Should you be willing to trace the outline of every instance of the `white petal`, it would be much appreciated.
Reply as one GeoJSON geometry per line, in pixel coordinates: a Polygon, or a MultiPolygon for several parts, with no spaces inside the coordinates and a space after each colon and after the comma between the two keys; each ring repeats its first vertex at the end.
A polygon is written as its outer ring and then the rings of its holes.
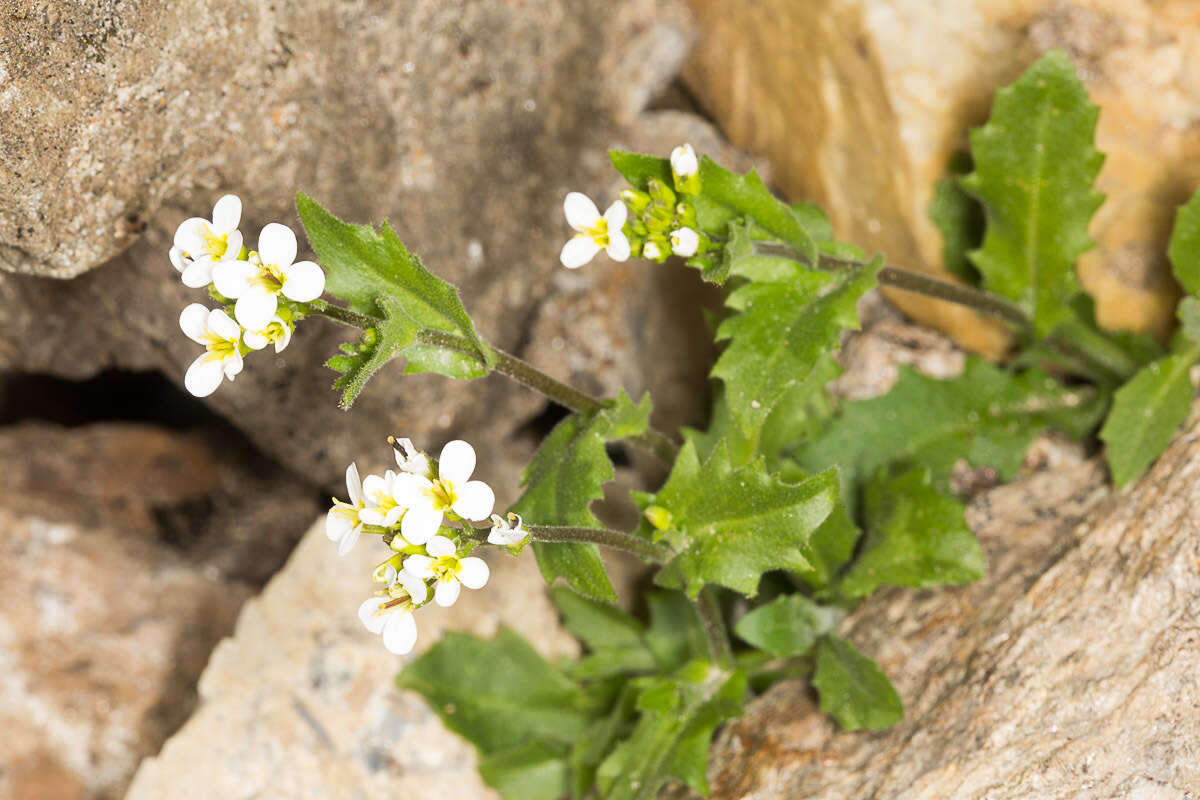
{"type": "Polygon", "coordinates": [[[438,477],[453,484],[468,481],[475,468],[476,464],[476,455],[472,445],[462,440],[454,440],[449,442],[443,447],[439,456],[438,477]]]}
{"type": "Polygon", "coordinates": [[[293,331],[291,327],[280,320],[279,321],[282,326],[282,335],[275,341],[274,345],[276,354],[282,352],[288,345],[292,336],[293,331]]]}
{"type": "Polygon", "coordinates": [[[177,271],[182,273],[189,265],[191,260],[183,255],[183,251],[179,247],[172,246],[169,251],[168,256],[170,261],[177,271]]]}
{"type": "Polygon", "coordinates": [[[343,556],[350,552],[357,542],[362,532],[362,525],[355,525],[343,535],[339,542],[338,551],[338,556],[343,556]]]}
{"type": "Polygon", "coordinates": [[[623,202],[619,200],[611,204],[604,214],[604,218],[607,222],[610,235],[615,232],[619,232],[625,224],[628,214],[628,210],[623,202]]]}
{"type": "Polygon", "coordinates": [[[384,527],[391,528],[395,526],[400,521],[401,517],[406,511],[405,509],[397,505],[389,509],[386,513],[383,525],[384,527]]]}
{"type": "Polygon", "coordinates": [[[359,518],[366,524],[384,527],[391,527],[387,525],[387,513],[373,505],[359,510],[359,518]]]}
{"type": "Polygon", "coordinates": [[[271,341],[259,332],[247,330],[243,334],[243,340],[247,347],[253,350],[260,350],[266,347],[271,341]]]}
{"type": "Polygon", "coordinates": [[[278,300],[275,294],[262,287],[252,287],[239,298],[235,305],[235,317],[242,326],[250,330],[262,330],[276,314],[278,307],[278,300]]]}
{"type": "Polygon", "coordinates": [[[401,570],[398,574],[397,579],[408,593],[413,602],[418,605],[424,603],[428,598],[428,588],[426,582],[406,570],[401,570]]]}
{"type": "Polygon", "coordinates": [[[384,577],[384,581],[390,588],[398,579],[399,573],[395,567],[390,563],[385,562],[384,577]]]}
{"type": "Polygon", "coordinates": [[[433,577],[432,565],[434,560],[428,556],[418,554],[409,556],[403,560],[403,570],[416,578],[424,580],[433,577]]]}
{"type": "Polygon", "coordinates": [[[236,341],[242,333],[241,327],[222,309],[213,309],[209,314],[205,325],[211,332],[224,339],[236,341]]]}
{"type": "Polygon", "coordinates": [[[689,144],[685,143],[673,149],[670,155],[670,163],[675,173],[681,177],[687,177],[697,172],[699,167],[697,157],[693,147],[689,144]]]}
{"type": "Polygon", "coordinates": [[[406,511],[401,522],[401,533],[404,539],[411,544],[418,545],[427,543],[431,538],[435,536],[442,523],[443,515],[441,511],[428,507],[423,508],[413,507],[406,511]]]}
{"type": "Polygon", "coordinates": [[[356,506],[361,504],[363,499],[362,490],[362,485],[356,463],[352,462],[347,468],[346,473],[346,482],[350,503],[356,506]]]}
{"type": "Polygon", "coordinates": [[[243,237],[240,231],[235,230],[228,234],[226,241],[226,250],[221,260],[237,260],[243,245],[243,237]]]}
{"type": "Polygon", "coordinates": [[[693,256],[697,252],[699,245],[699,236],[695,230],[687,227],[683,227],[673,231],[669,236],[672,248],[672,252],[676,255],[687,258],[693,256]]]}
{"type": "Polygon", "coordinates": [[[452,606],[458,598],[461,591],[461,583],[457,580],[452,578],[445,581],[439,581],[435,590],[435,601],[439,606],[446,607],[452,606]]]}
{"type": "Polygon", "coordinates": [[[190,288],[202,288],[212,283],[212,274],[215,263],[210,257],[202,257],[187,265],[183,271],[181,277],[183,284],[190,288]]]}
{"type": "Polygon", "coordinates": [[[240,297],[251,288],[251,279],[259,274],[260,267],[247,261],[225,260],[215,265],[212,270],[212,281],[217,291],[223,296],[236,299],[240,297]]]}
{"type": "Polygon", "coordinates": [[[196,359],[189,367],[185,375],[185,387],[189,393],[197,397],[205,397],[211,395],[220,385],[224,377],[224,369],[220,360],[210,358],[207,352],[196,359]]]}
{"type": "Polygon", "coordinates": [[[284,281],[281,290],[285,297],[297,302],[308,302],[318,298],[324,292],[325,282],[325,273],[316,263],[309,261],[300,261],[285,269],[284,281]]]}
{"type": "Polygon", "coordinates": [[[328,538],[332,541],[339,541],[346,532],[355,525],[354,519],[346,514],[340,512],[340,508],[334,507],[328,511],[326,519],[326,533],[328,538]]]}
{"type": "Polygon", "coordinates": [[[606,253],[611,260],[618,262],[623,262],[627,260],[631,253],[631,246],[627,238],[624,233],[618,230],[610,230],[609,239],[609,243],[606,249],[606,253]]]}
{"type": "Polygon", "coordinates": [[[564,245],[560,254],[560,262],[569,269],[576,269],[591,261],[601,248],[590,236],[581,235],[572,238],[564,245]]]}
{"type": "Polygon", "coordinates": [[[461,583],[471,589],[480,589],[487,583],[490,573],[488,566],[483,559],[476,557],[469,557],[461,560],[457,576],[461,583]]]}
{"type": "Polygon", "coordinates": [[[385,499],[391,497],[391,487],[388,482],[381,476],[372,474],[367,476],[363,481],[362,488],[364,497],[367,502],[378,506],[385,499]]]}
{"type": "Polygon", "coordinates": [[[258,252],[263,263],[274,265],[280,268],[284,268],[292,264],[295,259],[297,251],[297,240],[293,231],[288,227],[279,223],[270,223],[261,230],[258,242],[258,252]]]}
{"type": "Polygon", "coordinates": [[[564,201],[564,211],[568,224],[576,230],[582,232],[594,227],[600,219],[600,214],[594,202],[584,194],[577,192],[569,192],[564,201]]]}
{"type": "Polygon", "coordinates": [[[452,508],[454,512],[465,519],[477,521],[486,520],[493,510],[495,503],[495,496],[493,490],[485,483],[477,480],[454,486],[458,497],[452,508]]]}
{"type": "Polygon", "coordinates": [[[452,540],[444,536],[436,535],[429,540],[425,545],[426,550],[429,555],[436,558],[454,555],[456,552],[456,548],[452,540]]]}
{"type": "Polygon", "coordinates": [[[389,615],[384,626],[382,637],[385,648],[397,655],[404,655],[412,651],[417,638],[417,627],[411,611],[400,610],[389,615]]]}
{"type": "Polygon", "coordinates": [[[241,355],[236,353],[227,357],[222,360],[223,372],[228,379],[233,380],[243,369],[244,362],[241,355]]]}
{"type": "Polygon", "coordinates": [[[206,242],[202,232],[209,225],[209,221],[198,217],[186,219],[177,229],[172,243],[183,252],[194,256],[204,251],[206,242]]]}
{"type": "Polygon", "coordinates": [[[242,210],[242,203],[236,195],[226,194],[219,199],[214,206],[212,219],[214,231],[219,234],[229,234],[238,227],[242,210]]]}
{"type": "Polygon", "coordinates": [[[433,485],[429,479],[423,476],[410,473],[402,473],[395,478],[392,484],[392,497],[400,505],[406,508],[432,508],[432,501],[430,497],[430,491],[433,485]]]}
{"type": "Polygon", "coordinates": [[[207,325],[210,309],[199,303],[192,303],[185,307],[180,315],[179,322],[182,330],[188,338],[201,344],[207,343],[204,337],[207,332],[207,325]]]}
{"type": "Polygon", "coordinates": [[[390,614],[378,614],[379,607],[387,600],[382,597],[372,597],[363,602],[358,609],[358,617],[372,634],[380,634],[390,614]]]}

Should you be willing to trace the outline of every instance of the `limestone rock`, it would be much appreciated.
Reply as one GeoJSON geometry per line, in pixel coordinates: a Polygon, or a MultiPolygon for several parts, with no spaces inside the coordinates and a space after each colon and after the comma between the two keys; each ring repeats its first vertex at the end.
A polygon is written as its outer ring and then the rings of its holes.
{"type": "MultiPolygon", "coordinates": [[[[885,253],[894,264],[937,271],[941,268],[941,237],[926,215],[935,182],[945,174],[952,155],[966,147],[966,131],[986,120],[995,88],[1011,81],[1043,51],[1062,46],[1072,56],[1093,99],[1102,108],[1096,143],[1108,155],[1097,186],[1108,197],[1091,226],[1099,245],[1079,262],[1080,281],[1095,295],[1102,325],[1163,333],[1170,328],[1177,294],[1164,253],[1175,210],[1200,183],[1200,78],[1193,55],[1200,44],[1200,16],[1190,0],[1060,0],[1050,3],[1004,0],[929,3],[910,0],[826,0],[814,3],[689,0],[703,30],[685,72],[688,85],[734,143],[762,153],[773,162],[779,187],[792,198],[815,200],[828,210],[839,236],[885,253]]],[[[995,355],[1007,346],[998,329],[951,307],[896,293],[895,300],[923,321],[948,330],[970,347],[995,355]]]]}
{"type": "MultiPolygon", "coordinates": [[[[260,797],[293,798],[413,797],[496,798],[477,775],[472,747],[445,729],[417,695],[397,692],[391,680],[404,661],[386,651],[379,640],[364,629],[354,613],[373,588],[368,576],[383,551],[377,542],[364,539],[348,556],[338,559],[320,521],[309,530],[286,567],[271,582],[261,596],[246,605],[233,636],[218,646],[200,682],[201,707],[156,757],[142,763],[127,796],[129,800],[260,797]]],[[[517,559],[489,551],[492,578],[483,592],[466,592],[450,610],[432,606],[419,612],[418,653],[447,628],[489,636],[502,624],[514,628],[547,657],[576,655],[577,643],[559,626],[530,552],[517,559]]]]}
{"type": "Polygon", "coordinates": [[[1196,621],[1200,616],[1199,528],[1196,523],[1200,466],[1200,426],[1194,421],[1139,484],[1119,495],[1110,495],[1102,466],[1094,460],[1067,462],[977,496],[967,516],[989,556],[989,576],[977,585],[932,591],[885,590],[847,619],[843,632],[887,670],[906,705],[905,721],[884,733],[842,733],[818,708],[805,683],[781,683],[753,703],[745,717],[726,726],[713,749],[710,776],[713,797],[746,799],[903,797],[972,799],[1111,797],[1187,798],[1200,784],[1200,769],[1187,748],[1200,736],[1196,666],[1200,658],[1196,621]]]}

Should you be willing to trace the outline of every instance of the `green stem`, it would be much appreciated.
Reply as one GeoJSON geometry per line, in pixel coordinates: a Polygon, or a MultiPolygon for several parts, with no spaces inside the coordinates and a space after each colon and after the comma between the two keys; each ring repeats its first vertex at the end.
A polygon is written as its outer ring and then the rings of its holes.
{"type": "Polygon", "coordinates": [[[713,663],[726,670],[733,669],[735,663],[716,588],[712,585],[706,585],[701,589],[696,608],[703,625],[710,655],[713,663]]]}
{"type": "MultiPolygon", "coordinates": [[[[584,413],[593,413],[607,408],[609,404],[556,379],[516,356],[486,344],[495,360],[492,369],[538,392],[573,411],[584,413]]],[[[364,329],[378,326],[382,323],[381,319],[317,300],[308,304],[311,312],[347,325],[364,329]]],[[[678,445],[666,434],[651,427],[646,433],[630,438],[632,442],[646,449],[668,465],[673,463],[678,451],[678,445]]],[[[425,328],[418,333],[417,340],[425,344],[477,356],[477,350],[470,341],[454,333],[425,328]]]]}
{"type": "MultiPolygon", "coordinates": [[[[664,545],[658,544],[631,533],[605,528],[570,526],[527,525],[523,528],[528,531],[533,541],[557,543],[592,543],[627,552],[660,564],[665,563],[673,556],[672,551],[664,545]]],[[[465,529],[476,540],[485,541],[490,527],[480,529],[470,526],[465,529]]]]}

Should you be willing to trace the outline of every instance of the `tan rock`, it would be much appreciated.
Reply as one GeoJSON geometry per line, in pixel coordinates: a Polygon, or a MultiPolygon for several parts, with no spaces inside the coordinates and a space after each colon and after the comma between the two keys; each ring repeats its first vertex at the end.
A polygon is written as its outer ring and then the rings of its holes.
{"type": "MultiPolygon", "coordinates": [[[[936,271],[941,269],[941,237],[926,215],[935,182],[944,175],[952,154],[965,148],[967,131],[986,120],[995,88],[1012,80],[1042,52],[1060,46],[1070,52],[1094,101],[1102,107],[1096,143],[1108,155],[1098,186],[1108,197],[1090,229],[1099,244],[1078,265],[1082,282],[1095,296],[1102,325],[1163,333],[1170,327],[1177,293],[1164,252],[1175,209],[1200,183],[1200,130],[1195,123],[1200,109],[1200,76],[1193,56],[1200,44],[1200,11],[1189,0],[1064,0],[1050,3],[1010,0],[929,3],[904,0],[824,0],[810,3],[689,0],[703,31],[685,72],[688,85],[734,143],[762,153],[773,163],[779,187],[791,198],[814,200],[827,208],[839,236],[885,253],[897,265],[936,271]]],[[[971,348],[996,356],[1006,347],[999,330],[946,305],[894,293],[896,302],[919,319],[948,331],[971,348]]]]}
{"type": "MultiPolygon", "coordinates": [[[[476,774],[474,753],[469,745],[446,730],[416,694],[398,692],[391,680],[405,660],[392,655],[358,622],[355,609],[373,590],[368,575],[385,551],[377,541],[363,541],[346,557],[338,559],[320,521],[310,529],[286,567],[242,613],[235,634],[217,648],[200,682],[201,707],[156,757],[142,763],[127,796],[130,800],[259,797],[290,798],[413,797],[496,798],[476,774]]],[[[418,652],[425,650],[445,628],[490,635],[502,624],[516,629],[547,657],[575,655],[578,644],[559,626],[530,552],[517,559],[491,552],[492,577],[484,591],[466,592],[450,610],[431,607],[420,611],[418,652]]]]}

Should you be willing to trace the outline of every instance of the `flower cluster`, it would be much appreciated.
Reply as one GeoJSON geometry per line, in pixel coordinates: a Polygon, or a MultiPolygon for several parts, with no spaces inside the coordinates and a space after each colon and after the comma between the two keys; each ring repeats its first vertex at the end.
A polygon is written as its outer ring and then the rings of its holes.
{"type": "Polygon", "coordinates": [[[475,450],[465,440],[447,442],[436,461],[416,449],[410,440],[390,438],[398,471],[388,470],[382,475],[369,475],[361,481],[356,465],[351,464],[346,473],[349,500],[334,499],[326,520],[326,536],[337,543],[339,556],[350,552],[363,532],[378,534],[395,553],[375,569],[374,579],[385,586],[359,607],[359,617],[370,632],[382,635],[384,646],[395,654],[411,652],[418,634],[412,613],[432,599],[440,606],[452,606],[463,588],[480,589],[487,583],[489,572],[486,562],[469,554],[478,542],[471,522],[493,519],[489,542],[518,545],[527,535],[513,514],[508,524],[492,513],[495,501],[493,490],[484,482],[470,479],[476,464],[475,450]]]}
{"type": "Polygon", "coordinates": [[[632,253],[661,264],[671,253],[688,259],[711,250],[711,242],[698,228],[695,208],[690,199],[701,192],[700,164],[691,144],[683,144],[673,150],[670,157],[673,187],[658,179],[650,179],[646,191],[629,188],[601,215],[596,205],[586,196],[578,192],[569,192],[563,204],[568,223],[578,233],[563,246],[560,258],[563,265],[573,269],[589,262],[602,249],[615,261],[625,261],[632,253]]]}
{"type": "Polygon", "coordinates": [[[206,348],[187,370],[184,386],[196,397],[212,394],[226,377],[231,380],[242,371],[243,359],[251,351],[273,346],[277,354],[289,344],[295,324],[305,311],[303,305],[319,297],[325,289],[325,274],[315,262],[295,260],[298,248],[296,234],[284,224],[270,223],[260,231],[257,251],[246,249],[239,226],[243,204],[235,195],[225,195],[215,203],[211,220],[197,217],[185,220],[176,231],[169,257],[187,287],[206,288],[222,308],[210,309],[199,302],[188,305],[180,315],[180,327],[187,336],[206,348]]]}

